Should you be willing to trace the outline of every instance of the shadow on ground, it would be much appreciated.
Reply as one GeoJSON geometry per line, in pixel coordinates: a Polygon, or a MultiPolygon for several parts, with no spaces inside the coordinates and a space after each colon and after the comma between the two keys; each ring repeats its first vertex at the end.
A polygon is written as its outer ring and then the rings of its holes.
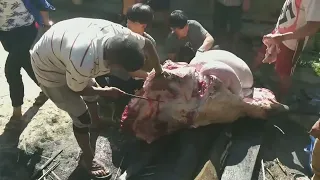
{"type": "Polygon", "coordinates": [[[6,125],[3,134],[0,135],[0,170],[1,168],[0,177],[1,180],[24,179],[29,179],[35,170],[36,164],[40,162],[42,153],[42,149],[37,149],[33,154],[29,154],[26,150],[22,150],[17,148],[19,140],[20,135],[25,128],[38,111],[40,107],[32,106],[24,113],[23,117],[23,121],[19,120],[18,121],[12,118],[9,121],[6,125]]]}

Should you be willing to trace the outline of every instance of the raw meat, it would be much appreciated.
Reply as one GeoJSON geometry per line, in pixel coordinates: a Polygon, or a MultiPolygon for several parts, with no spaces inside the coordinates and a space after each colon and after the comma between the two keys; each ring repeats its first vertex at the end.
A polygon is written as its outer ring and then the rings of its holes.
{"type": "Polygon", "coordinates": [[[149,100],[137,99],[132,99],[125,109],[122,116],[121,122],[121,126],[123,130],[132,132],[136,136],[150,143],[162,136],[166,135],[183,128],[194,128],[214,123],[229,123],[235,121],[240,117],[247,116],[264,119],[268,117],[269,112],[275,112],[279,110],[286,110],[287,107],[277,102],[272,92],[266,89],[254,89],[253,98],[242,98],[238,95],[231,93],[225,86],[216,76],[202,73],[196,69],[203,68],[183,63],[175,63],[168,60],[164,64],[163,69],[172,75],[165,80],[169,84],[164,90],[152,90],[153,83],[161,83],[154,76],[154,72],[151,73],[145,82],[144,87],[136,94],[144,97],[161,100],[161,102],[149,100]]]}
{"type": "Polygon", "coordinates": [[[270,64],[275,62],[277,58],[277,56],[280,52],[280,49],[277,44],[273,43],[272,40],[263,38],[263,42],[266,46],[267,47],[265,55],[265,57],[262,62],[265,63],[266,63],[270,64]]]}

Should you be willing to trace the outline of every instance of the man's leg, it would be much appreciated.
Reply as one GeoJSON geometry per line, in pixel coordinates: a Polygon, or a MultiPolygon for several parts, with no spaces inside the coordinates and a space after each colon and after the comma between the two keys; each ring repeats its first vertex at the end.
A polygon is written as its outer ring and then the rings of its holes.
{"type": "Polygon", "coordinates": [[[23,103],[24,92],[24,88],[22,80],[22,77],[20,73],[21,67],[19,51],[15,51],[16,48],[18,43],[14,37],[16,32],[10,31],[6,32],[1,32],[1,42],[5,50],[9,53],[6,60],[5,67],[5,74],[9,87],[9,91],[12,104],[13,108],[12,118],[17,119],[21,119],[22,115],[21,107],[23,103]]]}
{"type": "Polygon", "coordinates": [[[19,56],[14,52],[9,52],[5,65],[5,74],[7,81],[9,85],[9,91],[12,104],[13,107],[13,111],[12,118],[17,119],[21,119],[22,115],[21,107],[23,103],[24,92],[24,88],[22,80],[22,77],[20,73],[21,66],[19,62],[16,61],[19,56]]]}
{"type": "Polygon", "coordinates": [[[294,65],[292,61],[294,55],[294,51],[288,48],[283,44],[280,44],[279,47],[281,51],[280,52],[277,56],[277,59],[275,63],[275,70],[278,75],[279,79],[279,100],[282,101],[283,101],[286,96],[287,95],[292,84],[292,80],[291,76],[294,70],[294,65]]]}
{"type": "Polygon", "coordinates": [[[225,49],[226,45],[226,38],[228,15],[226,11],[226,6],[225,6],[216,0],[214,6],[213,21],[214,19],[213,26],[214,32],[213,34],[215,38],[216,36],[218,40],[218,44],[222,46],[222,49],[225,49]]]}
{"type": "MultiPolygon", "coordinates": [[[[73,129],[75,137],[83,153],[82,156],[81,162],[91,175],[96,176],[105,176],[109,174],[109,172],[104,166],[104,165],[94,160],[94,152],[92,148],[96,144],[90,144],[89,126],[91,125],[91,119],[90,114],[86,105],[82,98],[77,94],[71,90],[66,86],[59,87],[53,88],[48,88],[40,85],[41,88],[46,95],[55,103],[57,107],[68,112],[73,121],[73,129]]],[[[93,140],[94,143],[97,141],[93,140]]]]}
{"type": "Polygon", "coordinates": [[[231,44],[231,51],[235,54],[238,46],[240,34],[241,28],[241,24],[242,10],[242,6],[231,6],[233,7],[228,7],[229,11],[228,13],[229,15],[230,30],[231,44]]]}
{"type": "Polygon", "coordinates": [[[312,180],[320,180],[320,144],[319,139],[316,139],[313,152],[312,157],[312,168],[314,173],[314,177],[313,175],[312,180]]]}

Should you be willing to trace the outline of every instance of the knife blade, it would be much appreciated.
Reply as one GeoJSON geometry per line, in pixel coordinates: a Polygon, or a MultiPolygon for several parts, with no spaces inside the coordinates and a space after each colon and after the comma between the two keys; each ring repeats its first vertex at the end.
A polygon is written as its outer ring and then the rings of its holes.
{"type": "Polygon", "coordinates": [[[150,101],[148,100],[160,102],[165,102],[157,99],[156,99],[144,97],[135,95],[128,93],[126,93],[124,94],[133,98],[135,98],[147,100],[150,101]]]}

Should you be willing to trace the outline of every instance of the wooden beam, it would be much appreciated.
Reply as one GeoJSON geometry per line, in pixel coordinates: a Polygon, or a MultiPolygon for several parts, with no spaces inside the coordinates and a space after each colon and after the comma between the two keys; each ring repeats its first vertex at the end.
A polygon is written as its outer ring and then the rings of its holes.
{"type": "Polygon", "coordinates": [[[219,180],[218,175],[214,166],[210,160],[208,160],[205,165],[204,165],[202,169],[195,179],[196,180],[219,180]]]}
{"type": "Polygon", "coordinates": [[[264,125],[262,121],[255,119],[250,119],[246,120],[240,121],[233,124],[233,134],[232,145],[229,151],[229,156],[227,159],[225,166],[224,171],[222,175],[221,180],[234,180],[236,176],[238,179],[247,180],[251,180],[256,162],[258,154],[259,154],[260,146],[262,144],[263,136],[264,130],[263,132],[264,125]]]}

